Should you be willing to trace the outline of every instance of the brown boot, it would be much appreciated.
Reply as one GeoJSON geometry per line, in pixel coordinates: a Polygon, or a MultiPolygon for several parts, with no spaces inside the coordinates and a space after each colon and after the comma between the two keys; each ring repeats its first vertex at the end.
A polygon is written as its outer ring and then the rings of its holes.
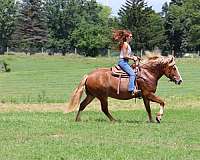
{"type": "Polygon", "coordinates": [[[141,90],[139,90],[135,89],[132,93],[132,96],[138,96],[136,97],[141,98],[142,97],[142,93],[141,90]]]}

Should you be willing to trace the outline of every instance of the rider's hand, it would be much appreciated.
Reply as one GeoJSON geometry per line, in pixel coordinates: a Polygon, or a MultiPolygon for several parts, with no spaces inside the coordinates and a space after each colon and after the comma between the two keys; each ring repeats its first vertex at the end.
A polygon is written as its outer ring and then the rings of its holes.
{"type": "Polygon", "coordinates": [[[132,60],[137,61],[139,59],[135,56],[132,56],[132,60]]]}
{"type": "Polygon", "coordinates": [[[137,56],[137,60],[140,61],[141,61],[141,57],[137,56]]]}

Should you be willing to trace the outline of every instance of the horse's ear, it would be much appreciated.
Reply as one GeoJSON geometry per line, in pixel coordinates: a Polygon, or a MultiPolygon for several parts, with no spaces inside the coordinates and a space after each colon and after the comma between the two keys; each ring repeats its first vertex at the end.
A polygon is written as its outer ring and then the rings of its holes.
{"type": "Polygon", "coordinates": [[[175,65],[175,60],[174,56],[170,55],[168,57],[168,62],[169,66],[171,66],[175,65]]]}
{"type": "Polygon", "coordinates": [[[174,57],[170,55],[166,57],[164,57],[164,59],[162,61],[163,64],[168,64],[168,66],[173,66],[175,63],[174,57]]]}

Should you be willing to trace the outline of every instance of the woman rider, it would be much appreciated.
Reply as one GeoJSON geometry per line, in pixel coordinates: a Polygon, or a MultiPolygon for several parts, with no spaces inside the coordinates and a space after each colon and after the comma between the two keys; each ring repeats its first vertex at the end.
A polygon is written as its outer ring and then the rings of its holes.
{"type": "Polygon", "coordinates": [[[122,69],[123,70],[129,75],[129,80],[128,91],[129,91],[131,95],[138,94],[136,95],[141,95],[141,90],[137,90],[135,87],[135,81],[136,75],[134,71],[130,66],[128,63],[129,59],[135,61],[137,61],[138,58],[136,56],[132,55],[131,54],[131,48],[129,44],[132,40],[132,33],[130,31],[126,30],[116,30],[113,35],[113,39],[119,42],[120,57],[119,58],[118,64],[122,69]]]}

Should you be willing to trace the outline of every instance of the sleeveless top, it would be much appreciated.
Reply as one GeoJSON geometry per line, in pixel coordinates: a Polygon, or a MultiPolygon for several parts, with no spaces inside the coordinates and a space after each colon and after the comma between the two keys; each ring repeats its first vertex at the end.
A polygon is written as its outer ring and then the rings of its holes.
{"type": "MultiPolygon", "coordinates": [[[[128,55],[131,55],[131,48],[129,44],[127,42],[128,48],[128,55]]],[[[120,57],[119,56],[120,59],[124,58],[123,50],[121,48],[120,57]]]]}

